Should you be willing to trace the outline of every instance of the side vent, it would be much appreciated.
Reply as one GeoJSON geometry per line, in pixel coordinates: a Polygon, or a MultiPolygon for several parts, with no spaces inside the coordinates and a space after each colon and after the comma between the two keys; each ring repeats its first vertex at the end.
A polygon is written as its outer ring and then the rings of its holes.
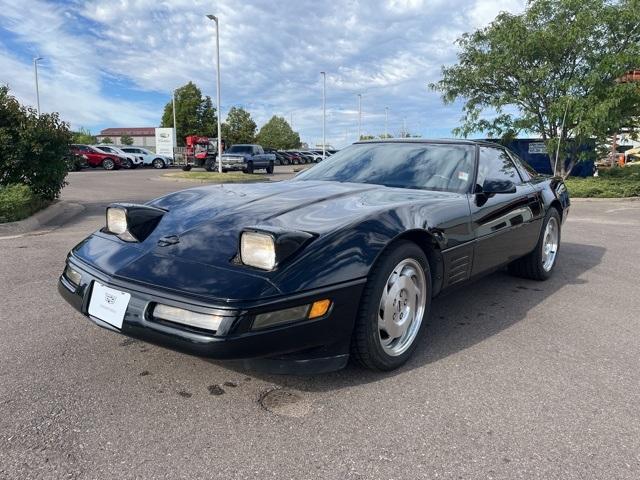
{"type": "Polygon", "coordinates": [[[446,279],[446,284],[451,285],[465,280],[469,278],[471,265],[470,259],[470,255],[466,254],[456,256],[450,260],[447,266],[446,279]]]}

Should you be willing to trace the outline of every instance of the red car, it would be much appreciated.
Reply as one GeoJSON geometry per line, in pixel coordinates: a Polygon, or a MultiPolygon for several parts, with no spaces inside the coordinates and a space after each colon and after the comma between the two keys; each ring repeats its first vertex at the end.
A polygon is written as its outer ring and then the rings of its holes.
{"type": "Polygon", "coordinates": [[[93,168],[101,167],[107,170],[111,170],[118,169],[126,164],[126,159],[123,158],[115,154],[110,153],[106,153],[87,145],[73,144],[71,147],[71,152],[86,159],[86,164],[93,168]]]}

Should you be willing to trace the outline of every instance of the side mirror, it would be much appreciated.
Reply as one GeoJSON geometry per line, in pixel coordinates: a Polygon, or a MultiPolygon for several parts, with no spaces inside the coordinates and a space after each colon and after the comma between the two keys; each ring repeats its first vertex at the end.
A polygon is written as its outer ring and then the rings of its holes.
{"type": "Polygon", "coordinates": [[[487,195],[498,194],[510,194],[516,192],[516,186],[511,180],[486,179],[482,187],[482,193],[487,195]]]}

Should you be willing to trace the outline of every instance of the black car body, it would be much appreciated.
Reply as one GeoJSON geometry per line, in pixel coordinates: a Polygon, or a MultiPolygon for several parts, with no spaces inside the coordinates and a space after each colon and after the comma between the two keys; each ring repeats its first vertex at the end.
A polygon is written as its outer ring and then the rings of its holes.
{"type": "MultiPolygon", "coordinates": [[[[114,205],[116,218],[127,222],[128,231],[120,235],[103,228],[79,243],[68,255],[66,269],[60,279],[59,291],[76,309],[103,327],[191,353],[216,358],[277,358],[308,366],[312,358],[321,370],[343,367],[362,327],[363,311],[383,267],[392,256],[415,250],[413,266],[424,270],[422,296],[412,298],[416,319],[419,299],[427,314],[431,297],[506,264],[528,277],[535,265],[541,280],[551,274],[560,240],[558,229],[568,214],[569,198],[561,178],[539,176],[508,151],[496,145],[469,141],[403,141],[359,142],[288,181],[273,183],[205,186],[172,193],[143,205],[114,205]],[[93,291],[111,288],[104,295],[130,295],[119,327],[90,314],[93,291]],[[216,321],[216,330],[175,323],[171,307],[208,316],[216,321]],[[552,217],[558,233],[549,271],[538,271],[552,217]],[[255,255],[259,263],[267,251],[271,268],[246,265],[243,238],[247,242],[246,259],[255,255]],[[311,319],[316,304],[327,300],[327,308],[311,319]],[[378,178],[381,166],[389,165],[383,185],[378,178]],[[424,164],[439,168],[435,176],[424,164]],[[275,317],[286,320],[268,324],[275,317]],[[162,316],[154,314],[162,306],[162,316]]],[[[385,363],[366,366],[382,369],[396,368],[410,349],[385,363]]]]}

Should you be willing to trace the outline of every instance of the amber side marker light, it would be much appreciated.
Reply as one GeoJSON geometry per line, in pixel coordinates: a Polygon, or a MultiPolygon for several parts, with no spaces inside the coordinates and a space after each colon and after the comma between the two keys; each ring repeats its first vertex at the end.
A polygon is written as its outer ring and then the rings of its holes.
{"type": "Polygon", "coordinates": [[[309,311],[308,318],[311,319],[318,318],[324,316],[328,311],[331,306],[331,302],[328,298],[323,300],[320,300],[313,303],[309,311]]]}

